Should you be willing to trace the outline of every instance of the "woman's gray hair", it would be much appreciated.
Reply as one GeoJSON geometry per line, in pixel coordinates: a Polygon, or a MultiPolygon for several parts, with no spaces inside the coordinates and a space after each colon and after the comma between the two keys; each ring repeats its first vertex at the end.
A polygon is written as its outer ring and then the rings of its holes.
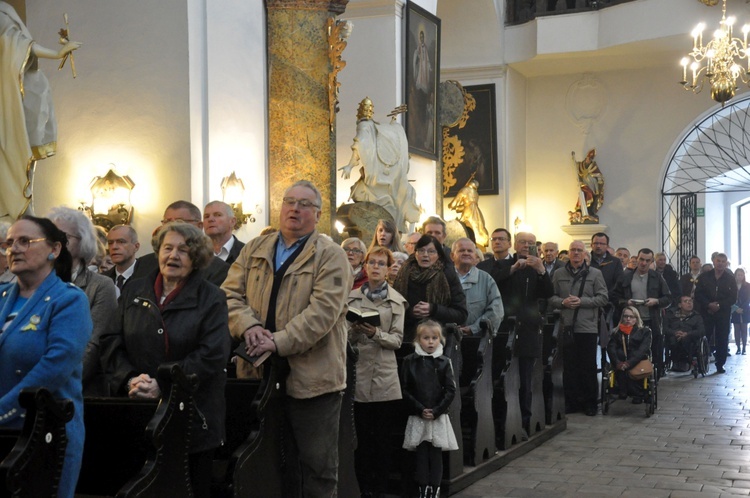
{"type": "Polygon", "coordinates": [[[367,248],[363,241],[356,237],[351,237],[344,240],[341,244],[342,249],[346,249],[346,247],[352,244],[356,244],[359,249],[361,250],[363,255],[367,253],[367,248]]]}
{"type": "Polygon", "coordinates": [[[406,261],[408,259],[409,255],[403,252],[402,252],[397,251],[392,253],[394,260],[406,261]]]}
{"type": "Polygon", "coordinates": [[[79,251],[80,253],[79,257],[87,266],[97,255],[97,242],[94,226],[92,222],[82,211],[64,206],[59,206],[51,209],[47,216],[51,221],[55,222],[61,220],[71,224],[75,227],[75,233],[71,234],[80,237],[79,251]]]}
{"type": "Polygon", "coordinates": [[[164,239],[167,233],[171,232],[175,232],[181,235],[189,249],[188,254],[193,266],[193,270],[201,270],[207,267],[214,255],[211,239],[198,228],[191,224],[184,222],[169,222],[161,227],[152,239],[152,246],[157,258],[164,239]]]}

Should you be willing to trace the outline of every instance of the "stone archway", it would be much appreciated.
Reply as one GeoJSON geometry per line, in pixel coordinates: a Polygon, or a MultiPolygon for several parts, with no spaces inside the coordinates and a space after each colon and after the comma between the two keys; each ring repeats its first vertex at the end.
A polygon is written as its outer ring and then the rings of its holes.
{"type": "Polygon", "coordinates": [[[679,272],[684,273],[688,271],[689,256],[697,251],[697,194],[705,194],[750,191],[750,96],[746,96],[700,118],[695,125],[688,129],[675,148],[667,166],[662,185],[662,246],[670,261],[677,264],[679,272]]]}

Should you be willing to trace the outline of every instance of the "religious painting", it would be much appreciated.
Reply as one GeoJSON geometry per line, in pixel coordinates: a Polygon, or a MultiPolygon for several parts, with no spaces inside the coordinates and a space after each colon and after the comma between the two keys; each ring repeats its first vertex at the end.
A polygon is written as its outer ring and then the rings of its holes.
{"type": "Polygon", "coordinates": [[[478,181],[478,194],[483,195],[497,195],[499,191],[498,172],[497,143],[496,102],[494,83],[485,85],[465,86],[463,90],[471,96],[472,106],[467,109],[468,113],[464,122],[454,128],[447,129],[444,147],[449,144],[451,160],[444,159],[444,196],[455,197],[458,193],[470,180],[478,181]]]}
{"type": "Polygon", "coordinates": [[[409,144],[409,152],[432,159],[438,160],[439,133],[437,119],[437,102],[438,96],[441,20],[411,2],[406,4],[405,66],[405,99],[407,106],[405,129],[409,144]]]}

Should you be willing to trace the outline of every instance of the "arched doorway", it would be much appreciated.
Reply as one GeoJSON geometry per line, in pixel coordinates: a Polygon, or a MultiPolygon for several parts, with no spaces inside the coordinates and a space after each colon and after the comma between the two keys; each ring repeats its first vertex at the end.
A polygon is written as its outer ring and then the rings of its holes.
{"type": "Polygon", "coordinates": [[[669,259],[680,273],[687,273],[690,255],[698,252],[698,202],[705,196],[706,202],[711,194],[727,194],[735,192],[750,192],[750,95],[708,114],[698,120],[697,124],[687,130],[682,139],[675,148],[667,166],[662,186],[662,246],[669,259]]]}

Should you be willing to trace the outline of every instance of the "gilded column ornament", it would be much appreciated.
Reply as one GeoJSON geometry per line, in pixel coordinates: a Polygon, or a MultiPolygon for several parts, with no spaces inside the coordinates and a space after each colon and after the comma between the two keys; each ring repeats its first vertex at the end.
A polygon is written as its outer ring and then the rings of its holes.
{"type": "Polygon", "coordinates": [[[353,26],[350,21],[335,20],[332,18],[327,19],[327,32],[329,48],[329,56],[331,64],[331,71],[329,75],[328,89],[329,95],[329,120],[330,130],[334,131],[335,115],[339,110],[338,105],[338,99],[340,84],[337,79],[337,75],[346,65],[346,61],[342,60],[342,53],[347,45],[346,41],[351,34],[353,26]]]}
{"type": "Polygon", "coordinates": [[[462,92],[463,98],[463,110],[459,119],[454,123],[449,126],[443,126],[443,195],[447,194],[451,187],[455,186],[457,181],[453,174],[457,167],[462,163],[465,152],[462,142],[457,136],[450,133],[450,129],[457,127],[460,129],[464,128],[469,118],[469,113],[475,110],[476,106],[476,101],[473,96],[456,83],[462,92]]]}
{"type": "MultiPolygon", "coordinates": [[[[310,180],[320,189],[323,203],[318,229],[324,233],[333,233],[332,216],[335,212],[336,158],[335,121],[332,127],[330,89],[332,66],[330,36],[335,34],[335,17],[343,12],[349,0],[266,0],[267,12],[267,39],[269,100],[268,109],[268,154],[269,220],[277,220],[280,213],[280,201],[285,189],[297,180],[310,180]]],[[[347,31],[344,26],[338,26],[339,36],[347,31]]]]}

